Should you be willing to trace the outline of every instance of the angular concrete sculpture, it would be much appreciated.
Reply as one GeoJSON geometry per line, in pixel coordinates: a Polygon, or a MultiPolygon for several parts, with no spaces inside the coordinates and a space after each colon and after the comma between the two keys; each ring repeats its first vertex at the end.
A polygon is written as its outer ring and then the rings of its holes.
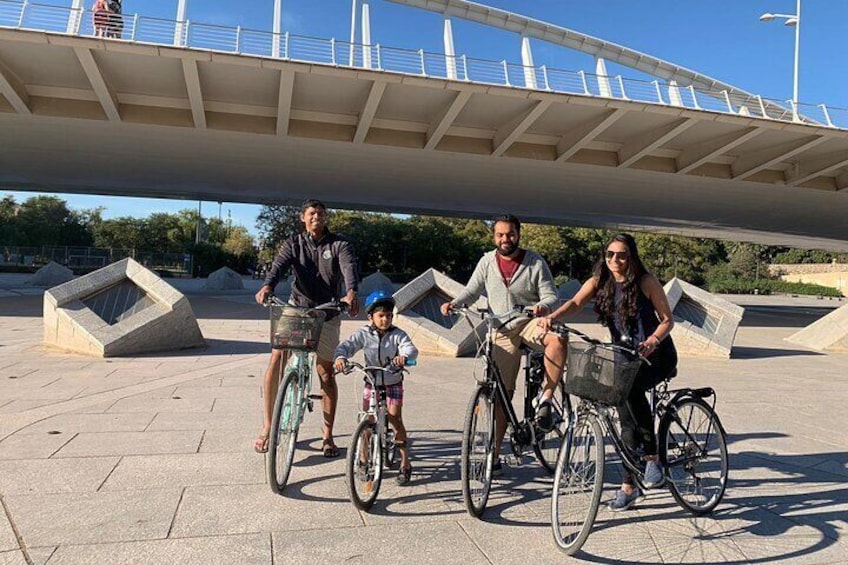
{"type": "Polygon", "coordinates": [[[233,270],[227,267],[223,267],[210,274],[204,286],[208,290],[239,290],[245,288],[241,276],[233,270]]]}
{"type": "Polygon", "coordinates": [[[33,286],[46,287],[51,287],[60,285],[73,279],[75,275],[72,270],[53,261],[51,261],[39,269],[28,283],[33,286]]]}
{"type": "Polygon", "coordinates": [[[789,342],[820,351],[848,352],[848,305],[844,305],[785,339],[789,342]]]}
{"type": "Polygon", "coordinates": [[[685,355],[729,358],[736,333],[745,309],[679,279],[675,278],[666,284],[664,288],[673,314],[675,324],[672,335],[679,353],[685,355]]]}
{"type": "Polygon", "coordinates": [[[187,298],[135,261],[128,258],[46,291],[44,295],[44,344],[58,348],[100,357],[124,356],[205,346],[205,343],[187,298]]]}
{"type": "Polygon", "coordinates": [[[572,279],[560,285],[557,289],[557,295],[560,301],[564,302],[574,297],[581,287],[581,282],[575,279],[572,279]]]}
{"type": "MultiPolygon", "coordinates": [[[[439,309],[442,303],[450,300],[459,294],[464,287],[443,273],[431,268],[400,289],[393,295],[396,301],[396,312],[395,323],[408,333],[420,351],[429,354],[448,356],[459,356],[475,354],[477,346],[477,338],[485,329],[480,322],[475,321],[474,328],[463,317],[443,317],[439,309]]],[[[485,300],[481,298],[475,306],[485,305],[485,300]]]]}

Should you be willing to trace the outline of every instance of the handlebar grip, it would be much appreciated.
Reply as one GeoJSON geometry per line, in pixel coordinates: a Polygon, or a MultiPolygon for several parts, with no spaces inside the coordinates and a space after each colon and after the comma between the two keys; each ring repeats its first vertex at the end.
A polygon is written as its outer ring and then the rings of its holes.
{"type": "Polygon", "coordinates": [[[415,359],[407,359],[405,362],[405,366],[409,367],[418,365],[417,364],[417,360],[415,359]]]}

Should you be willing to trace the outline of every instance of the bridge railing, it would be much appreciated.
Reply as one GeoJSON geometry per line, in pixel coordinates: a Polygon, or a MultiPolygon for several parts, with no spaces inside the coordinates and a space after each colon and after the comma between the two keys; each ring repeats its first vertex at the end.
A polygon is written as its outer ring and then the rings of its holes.
{"type": "MultiPolygon", "coordinates": [[[[659,80],[643,80],[537,66],[530,67],[512,63],[459,56],[449,57],[444,54],[377,45],[365,45],[327,39],[187,21],[181,22],[135,14],[125,14],[112,21],[106,32],[110,39],[265,57],[344,67],[367,68],[389,72],[529,89],[635,101],[791,122],[794,118],[790,102],[772,100],[721,91],[709,91],[659,80]]],[[[0,0],[0,26],[85,36],[97,36],[92,12],[22,0],[0,0]]],[[[802,122],[848,130],[848,109],[802,103],[797,110],[802,122]]]]}

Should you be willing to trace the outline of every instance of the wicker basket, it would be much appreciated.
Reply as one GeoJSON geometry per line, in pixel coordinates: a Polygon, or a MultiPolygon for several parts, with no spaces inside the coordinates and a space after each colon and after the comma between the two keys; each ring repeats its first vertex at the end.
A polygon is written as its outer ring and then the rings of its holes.
{"type": "Polygon", "coordinates": [[[325,316],[325,312],[284,305],[271,304],[270,309],[271,335],[271,347],[275,349],[285,349],[309,351],[315,351],[318,346],[321,331],[325,316]]]}
{"type": "Polygon", "coordinates": [[[610,405],[617,405],[626,400],[642,362],[623,353],[607,349],[584,342],[568,342],[567,368],[565,379],[565,391],[569,394],[610,405]]]}

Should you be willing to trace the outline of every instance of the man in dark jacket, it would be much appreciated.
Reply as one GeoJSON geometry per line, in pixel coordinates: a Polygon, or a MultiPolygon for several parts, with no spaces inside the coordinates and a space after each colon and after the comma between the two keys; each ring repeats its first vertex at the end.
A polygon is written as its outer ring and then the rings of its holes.
{"type": "MultiPolygon", "coordinates": [[[[341,300],[348,303],[351,316],[358,314],[357,292],[358,278],[357,260],[351,243],[345,238],[330,232],[327,227],[326,207],[320,200],[311,199],[303,202],[301,219],[305,227],[305,231],[290,238],[284,242],[255,298],[258,303],[263,304],[290,267],[294,276],[289,302],[296,306],[312,307],[334,300],[341,300]]],[[[318,345],[316,367],[321,382],[324,421],[322,450],[325,457],[336,457],[339,453],[333,439],[333,428],[338,392],[332,365],[333,353],[340,340],[340,318],[334,317],[324,322],[318,345]]],[[[266,452],[274,404],[278,389],[281,363],[286,363],[285,351],[273,349],[269,366],[264,377],[264,418],[263,429],[253,445],[257,452],[266,452]]]]}

